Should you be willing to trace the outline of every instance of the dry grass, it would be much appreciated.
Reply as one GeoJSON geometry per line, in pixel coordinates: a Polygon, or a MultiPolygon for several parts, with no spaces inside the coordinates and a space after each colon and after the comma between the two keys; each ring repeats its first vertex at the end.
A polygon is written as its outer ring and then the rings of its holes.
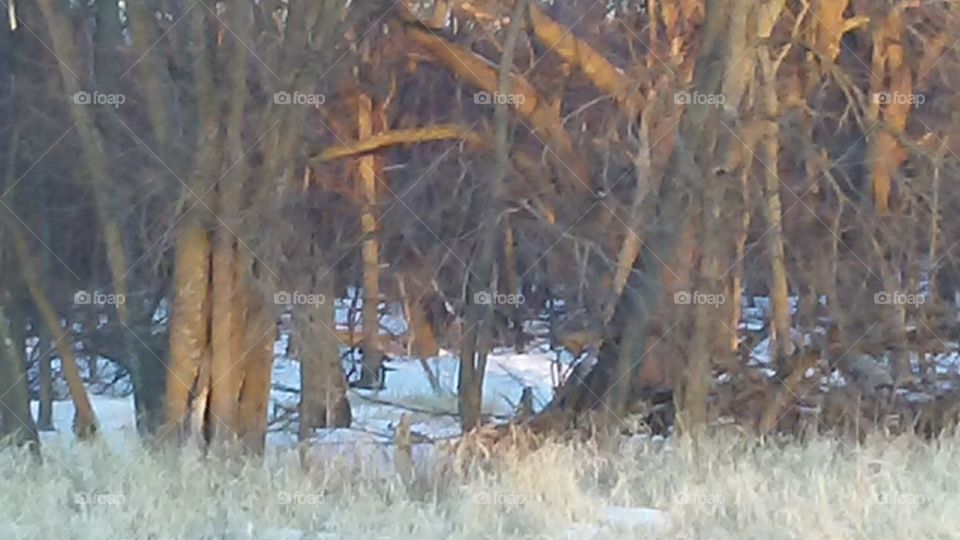
{"type": "Polygon", "coordinates": [[[204,458],[189,450],[167,454],[131,450],[113,451],[104,443],[80,446],[48,444],[43,466],[32,465],[28,457],[8,452],[0,453],[0,539],[201,539],[414,538],[418,540],[492,538],[891,538],[954,538],[960,528],[960,443],[953,439],[927,444],[913,439],[875,439],[860,447],[823,439],[806,444],[759,444],[735,439],[714,439],[700,447],[635,439],[623,442],[612,452],[589,445],[549,444],[533,452],[502,456],[463,475],[436,463],[418,463],[419,477],[407,485],[379,463],[357,469],[357,461],[333,457],[305,473],[294,450],[270,455],[265,462],[230,463],[204,458]],[[608,506],[661,508],[671,517],[669,528],[639,527],[632,531],[595,527],[608,506]]]}

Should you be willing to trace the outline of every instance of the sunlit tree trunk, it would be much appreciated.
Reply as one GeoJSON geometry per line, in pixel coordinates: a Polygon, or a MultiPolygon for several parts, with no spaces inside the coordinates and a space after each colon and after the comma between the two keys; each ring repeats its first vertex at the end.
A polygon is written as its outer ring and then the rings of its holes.
{"type": "Polygon", "coordinates": [[[242,372],[238,365],[242,351],[237,348],[237,339],[241,329],[237,327],[237,316],[235,312],[238,303],[236,245],[232,233],[219,226],[214,235],[211,284],[211,380],[209,405],[212,440],[222,443],[233,441],[239,430],[239,421],[237,407],[242,372]]]}
{"type": "MultiPolygon", "coordinates": [[[[359,384],[363,388],[377,388],[381,386],[382,356],[379,346],[379,312],[380,290],[379,244],[377,236],[377,190],[376,159],[372,154],[359,159],[359,191],[363,197],[363,208],[361,216],[361,226],[364,239],[361,245],[362,259],[363,305],[362,309],[363,327],[363,367],[359,384]]],[[[362,139],[371,136],[373,131],[373,104],[369,96],[362,94],[357,99],[358,137],[362,139]]]]}
{"type": "MultiPolygon", "coordinates": [[[[868,114],[871,121],[883,123],[868,138],[870,142],[870,162],[871,182],[874,210],[881,216],[897,210],[893,206],[894,181],[909,154],[897,138],[906,131],[911,108],[915,106],[914,86],[912,69],[905,59],[903,11],[907,3],[896,5],[873,26],[873,46],[870,81],[870,103],[868,114]]],[[[893,353],[893,371],[897,382],[905,382],[912,378],[909,356],[904,350],[898,350],[893,353]]],[[[891,322],[901,348],[906,345],[906,307],[901,304],[894,307],[895,315],[891,322]]],[[[890,246],[883,246],[883,258],[897,259],[890,246]]],[[[888,283],[899,285],[903,282],[899,276],[889,276],[888,283]]]]}
{"type": "Polygon", "coordinates": [[[266,440],[268,412],[274,355],[273,349],[276,338],[276,322],[273,312],[257,291],[247,291],[247,316],[245,324],[245,337],[242,341],[244,347],[239,360],[243,365],[237,368],[243,370],[243,380],[239,395],[240,434],[244,447],[249,451],[260,454],[264,451],[266,440]]]}
{"type": "Polygon", "coordinates": [[[225,65],[227,72],[222,83],[223,90],[227,93],[224,144],[225,171],[215,187],[217,198],[216,208],[217,222],[213,238],[211,306],[211,347],[209,417],[212,439],[216,443],[226,443],[237,440],[242,432],[243,420],[239,406],[240,392],[244,379],[247,345],[245,337],[251,330],[247,325],[247,302],[250,298],[246,285],[250,258],[248,250],[234,232],[231,225],[237,223],[243,202],[243,191],[249,171],[246,162],[242,131],[249,92],[247,85],[247,68],[248,48],[244,41],[250,34],[251,17],[250,6],[242,3],[229,6],[227,13],[235,39],[220,46],[219,50],[231,50],[225,65]]]}
{"type": "Polygon", "coordinates": [[[870,142],[872,187],[874,206],[878,214],[886,214],[890,209],[893,180],[908,155],[895,136],[905,130],[913,98],[913,85],[911,69],[904,59],[902,7],[898,5],[876,23],[873,32],[873,50],[871,67],[869,116],[871,120],[885,122],[869,138],[870,142]]]}
{"type": "Polygon", "coordinates": [[[174,265],[173,294],[170,319],[170,340],[168,370],[165,395],[165,424],[161,433],[168,437],[174,435],[180,440],[186,435],[181,430],[190,410],[193,394],[197,385],[199,372],[209,346],[209,323],[210,305],[209,300],[211,247],[208,233],[196,223],[189,223],[183,227],[178,240],[174,265]]]}

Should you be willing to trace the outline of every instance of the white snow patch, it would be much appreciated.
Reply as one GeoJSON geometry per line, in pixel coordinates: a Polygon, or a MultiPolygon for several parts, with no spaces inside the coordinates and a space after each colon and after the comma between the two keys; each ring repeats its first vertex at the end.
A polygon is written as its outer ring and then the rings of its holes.
{"type": "Polygon", "coordinates": [[[566,531],[563,538],[574,540],[586,540],[604,538],[609,538],[611,533],[629,534],[644,531],[648,533],[653,532],[663,532],[671,526],[670,516],[666,512],[655,509],[639,507],[635,508],[610,506],[605,508],[602,518],[595,523],[585,524],[577,524],[566,531]]]}

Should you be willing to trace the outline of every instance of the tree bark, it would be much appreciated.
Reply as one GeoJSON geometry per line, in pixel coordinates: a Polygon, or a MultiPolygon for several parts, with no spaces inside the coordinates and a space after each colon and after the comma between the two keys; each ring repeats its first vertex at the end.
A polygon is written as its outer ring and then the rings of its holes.
{"type": "Polygon", "coordinates": [[[39,455],[40,443],[37,427],[31,414],[27,375],[23,355],[23,339],[17,339],[17,334],[11,326],[11,322],[4,307],[0,305],[0,343],[4,344],[0,356],[0,393],[0,440],[10,436],[12,444],[19,446],[29,446],[35,454],[39,455]]]}
{"type": "Polygon", "coordinates": [[[241,330],[237,325],[238,319],[237,255],[235,241],[231,232],[219,226],[214,235],[211,277],[211,345],[209,415],[212,440],[221,443],[229,443],[235,440],[240,429],[237,405],[242,378],[242,373],[238,366],[242,352],[237,346],[241,330]]]}
{"type": "Polygon", "coordinates": [[[251,14],[249,5],[241,3],[230,5],[227,12],[232,33],[236,36],[227,62],[224,89],[229,93],[226,101],[228,108],[225,120],[224,155],[231,165],[221,176],[216,186],[218,198],[216,208],[218,225],[214,232],[211,307],[211,358],[209,412],[212,440],[220,444],[236,441],[242,435],[243,425],[239,401],[245,373],[247,344],[245,336],[252,331],[247,325],[247,302],[250,298],[246,283],[250,258],[230,225],[238,222],[248,170],[242,133],[249,90],[247,86],[247,69],[248,47],[244,42],[250,34],[251,14]]]}
{"type": "Polygon", "coordinates": [[[193,393],[198,390],[198,375],[209,347],[211,249],[209,234],[197,224],[192,222],[184,225],[177,244],[174,268],[172,309],[169,334],[170,343],[165,405],[165,425],[162,432],[164,438],[173,435],[180,441],[185,440],[184,422],[189,415],[193,393]]]}
{"type": "Polygon", "coordinates": [[[871,90],[869,116],[872,121],[883,121],[886,127],[876,130],[870,138],[872,189],[875,210],[880,216],[889,212],[894,179],[900,167],[907,157],[907,153],[897,140],[897,135],[905,130],[912,102],[913,84],[910,65],[904,62],[904,56],[902,12],[905,8],[898,5],[893,7],[890,12],[876,24],[873,34],[873,48],[870,83],[871,90]]]}
{"type": "Polygon", "coordinates": [[[55,341],[68,387],[75,406],[74,431],[79,440],[93,438],[97,430],[97,421],[77,364],[72,342],[69,338],[71,332],[60,325],[60,318],[40,282],[40,277],[25,240],[19,230],[10,227],[15,250],[20,263],[21,273],[28,290],[48,330],[55,341]]]}
{"type": "Polygon", "coordinates": [[[53,431],[54,427],[52,418],[53,398],[52,350],[48,350],[52,343],[47,332],[43,331],[37,345],[39,352],[38,358],[39,366],[39,379],[38,383],[39,389],[38,417],[37,426],[40,431],[53,431]]]}
{"type": "Polygon", "coordinates": [[[779,172],[780,132],[777,120],[781,114],[778,93],[776,73],[779,66],[771,57],[768,46],[761,46],[756,50],[763,75],[763,82],[760,88],[760,105],[764,119],[761,140],[759,147],[760,153],[759,158],[764,166],[764,179],[763,192],[765,197],[764,214],[768,226],[767,235],[767,247],[770,266],[770,291],[773,314],[773,331],[770,335],[776,345],[770,349],[776,354],[776,364],[783,369],[794,352],[794,347],[791,332],[791,322],[782,219],[782,205],[779,192],[780,184],[779,172]]]}
{"type": "Polygon", "coordinates": [[[408,280],[403,275],[398,278],[398,285],[404,304],[404,308],[409,326],[409,352],[423,359],[433,357],[439,354],[439,345],[434,327],[424,307],[425,294],[423,292],[424,287],[420,286],[415,279],[408,280]]]}
{"type": "MultiPolygon", "coordinates": [[[[364,239],[361,245],[362,259],[363,302],[362,313],[363,351],[362,368],[359,386],[363,388],[380,388],[383,383],[381,379],[383,358],[379,345],[379,313],[380,289],[379,245],[377,235],[377,219],[375,215],[378,202],[377,195],[376,158],[372,156],[363,156],[359,163],[359,191],[363,197],[363,210],[361,216],[361,225],[364,239]]],[[[358,137],[362,139],[370,137],[373,133],[373,104],[369,96],[361,94],[358,98],[358,137]]]]}
{"type": "Polygon", "coordinates": [[[335,327],[333,299],[335,295],[332,278],[329,274],[322,274],[315,288],[324,296],[324,301],[316,306],[299,305],[294,307],[294,331],[299,335],[297,341],[300,345],[297,353],[301,371],[300,425],[299,436],[301,441],[309,439],[314,428],[350,427],[352,416],[350,404],[346,396],[347,384],[339,353],[339,340],[333,331],[335,327]]]}
{"type": "MultiPolygon", "coordinates": [[[[471,262],[467,290],[466,326],[460,357],[460,369],[458,379],[458,406],[462,430],[466,432],[476,428],[481,422],[483,387],[487,357],[491,343],[494,306],[491,295],[497,291],[494,277],[495,269],[496,243],[500,235],[499,230],[500,206],[503,194],[503,184],[508,172],[509,162],[509,111],[506,104],[497,101],[494,112],[496,160],[489,191],[485,194],[487,198],[482,206],[485,210],[481,218],[483,230],[478,251],[471,262]]],[[[512,75],[514,52],[523,23],[522,15],[528,0],[516,0],[504,43],[504,51],[497,74],[498,83],[495,89],[502,95],[510,95],[513,91],[514,79],[512,75]]]]}
{"type": "MultiPolygon", "coordinates": [[[[127,297],[126,275],[129,267],[124,249],[120,227],[113,217],[110,191],[108,183],[111,177],[106,159],[107,153],[103,135],[97,127],[88,107],[72,104],[69,109],[80,136],[82,155],[88,169],[93,190],[98,220],[102,230],[102,235],[115,292],[119,297],[127,297]]],[[[81,90],[76,72],[80,71],[77,65],[75,45],[71,39],[73,32],[69,21],[53,0],[41,0],[39,4],[47,23],[64,88],[68,95],[74,95],[81,90]]],[[[124,324],[128,324],[126,304],[117,302],[116,307],[118,316],[124,324]]]]}
{"type": "MultiPolygon", "coordinates": [[[[636,376],[643,368],[647,342],[654,326],[654,315],[663,296],[663,261],[672,261],[676,251],[687,243],[681,240],[690,228],[691,219],[716,204],[717,193],[710,194],[712,201],[704,199],[711,182],[721,182],[723,178],[716,178],[719,161],[716,148],[721,126],[717,106],[695,101],[684,108],[664,178],[657,190],[658,212],[645,229],[649,237],[620,297],[594,367],[579,386],[549,407],[571,410],[578,414],[594,410],[601,410],[618,417],[625,413],[631,397],[636,376]]],[[[722,92],[725,75],[731,63],[729,14],[735,6],[728,0],[708,0],[703,38],[693,71],[692,92],[716,96],[722,92]]],[[[709,369],[709,356],[698,352],[691,360],[695,365],[688,366],[685,378],[686,389],[681,391],[679,399],[687,408],[685,420],[686,428],[694,428],[705,419],[703,373],[709,369]]],[[[701,322],[691,351],[708,349],[710,336],[705,331],[712,326],[703,321],[708,317],[716,317],[715,313],[704,312],[695,315],[701,322]]],[[[714,261],[704,274],[712,280],[716,277],[714,261]]],[[[717,257],[717,251],[712,248],[706,250],[705,256],[717,257]]],[[[668,16],[666,3],[661,6],[666,23],[668,16]]],[[[696,232],[704,231],[702,222],[696,232]]]]}
{"type": "MultiPolygon", "coordinates": [[[[503,217],[503,260],[505,289],[506,295],[514,295],[514,298],[519,298],[522,293],[522,285],[518,269],[517,247],[513,228],[508,215],[503,217]]],[[[508,312],[513,334],[512,339],[515,350],[520,351],[524,348],[525,337],[523,325],[523,313],[519,303],[504,306],[508,312]]]]}
{"type": "Polygon", "coordinates": [[[241,359],[243,372],[243,381],[239,396],[240,433],[245,449],[261,456],[265,448],[267,430],[268,412],[274,355],[273,349],[276,338],[276,321],[271,310],[257,291],[247,291],[248,303],[244,348],[241,359]]]}

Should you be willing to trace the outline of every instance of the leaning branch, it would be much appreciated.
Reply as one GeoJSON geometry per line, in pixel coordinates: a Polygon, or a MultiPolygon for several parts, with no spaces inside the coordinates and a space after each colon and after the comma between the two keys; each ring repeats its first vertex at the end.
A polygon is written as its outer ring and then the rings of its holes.
{"type": "Polygon", "coordinates": [[[347,157],[351,157],[373,152],[386,147],[407,144],[415,144],[443,140],[457,140],[462,139],[470,144],[481,146],[487,145],[482,136],[472,131],[468,127],[457,124],[440,124],[431,126],[394,130],[382,132],[360,140],[345,142],[328,148],[318,155],[311,159],[311,163],[317,164],[347,157]]]}
{"type": "Polygon", "coordinates": [[[619,105],[628,111],[639,111],[643,104],[636,101],[641,94],[631,96],[628,91],[628,81],[623,72],[598,52],[587,42],[575,36],[570,29],[552,19],[532,2],[529,6],[529,14],[534,37],[549,50],[555,53],[568,63],[580,69],[599,90],[614,97],[619,105]]]}
{"type": "MultiPolygon", "coordinates": [[[[567,180],[573,191],[580,193],[591,189],[589,169],[586,161],[575,148],[569,135],[564,129],[559,115],[526,79],[514,73],[511,78],[511,94],[517,113],[528,121],[531,129],[540,132],[539,136],[551,150],[551,156],[558,173],[567,180]]],[[[416,25],[406,25],[406,34],[413,42],[421,46],[455,75],[469,82],[483,91],[494,94],[499,91],[499,79],[496,66],[467,48],[447,40],[416,25]]]]}

